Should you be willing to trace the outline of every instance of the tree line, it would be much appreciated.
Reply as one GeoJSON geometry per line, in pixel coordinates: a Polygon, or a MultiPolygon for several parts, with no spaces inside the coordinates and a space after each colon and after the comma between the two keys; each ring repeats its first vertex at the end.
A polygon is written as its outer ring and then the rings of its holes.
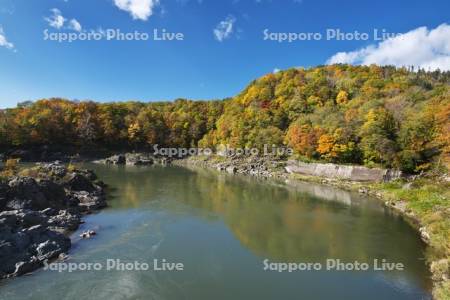
{"type": "Polygon", "coordinates": [[[19,104],[16,108],[0,110],[0,145],[3,149],[41,145],[64,145],[76,147],[114,147],[145,148],[157,144],[167,147],[215,147],[221,144],[243,148],[262,147],[266,145],[288,146],[294,149],[297,157],[302,160],[347,163],[399,168],[408,172],[419,172],[437,166],[449,166],[450,140],[450,72],[414,70],[403,68],[370,66],[331,65],[307,69],[299,68],[268,74],[252,82],[238,95],[230,99],[210,101],[196,101],[181,99],[170,102],[133,102],[99,103],[88,101],[72,101],[54,98],[19,104]]]}

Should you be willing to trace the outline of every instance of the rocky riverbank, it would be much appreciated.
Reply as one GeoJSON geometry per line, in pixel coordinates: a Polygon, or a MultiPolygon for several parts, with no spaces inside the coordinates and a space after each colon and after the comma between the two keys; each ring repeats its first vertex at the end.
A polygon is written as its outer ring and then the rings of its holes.
{"type": "Polygon", "coordinates": [[[83,214],[89,213],[106,206],[105,186],[91,170],[80,170],[57,163],[49,163],[47,164],[39,164],[35,167],[23,170],[13,175],[2,177],[0,181],[0,278],[19,276],[30,272],[42,266],[45,260],[55,259],[67,252],[72,245],[68,234],[78,228],[83,214]]]}
{"type": "Polygon", "coordinates": [[[275,178],[284,179],[288,178],[288,174],[285,169],[287,161],[276,156],[272,157],[267,156],[263,157],[251,156],[233,156],[229,157],[217,156],[192,156],[184,159],[174,160],[172,163],[176,165],[184,166],[188,165],[214,169],[232,174],[240,174],[260,177],[265,178],[275,178]]]}
{"type": "Polygon", "coordinates": [[[129,152],[130,153],[126,153],[113,155],[104,159],[95,160],[92,162],[101,164],[120,165],[143,166],[147,166],[155,164],[160,164],[165,165],[171,163],[172,159],[162,156],[157,156],[150,153],[141,152],[137,153],[133,153],[129,152]]]}
{"type": "MultiPolygon", "coordinates": [[[[299,181],[319,183],[357,192],[377,198],[383,202],[385,206],[403,216],[417,231],[424,243],[428,245],[426,256],[434,284],[433,295],[436,299],[450,299],[450,193],[448,176],[444,175],[440,177],[406,177],[390,173],[387,181],[385,173],[379,171],[378,180],[365,180],[355,181],[337,177],[323,177],[292,172],[289,167],[289,161],[274,157],[247,157],[193,156],[180,160],[174,160],[174,164],[184,166],[195,166],[214,169],[232,174],[241,174],[261,177],[282,179],[287,183],[294,183],[299,181]]],[[[365,179],[367,174],[361,177],[365,179]]]]}

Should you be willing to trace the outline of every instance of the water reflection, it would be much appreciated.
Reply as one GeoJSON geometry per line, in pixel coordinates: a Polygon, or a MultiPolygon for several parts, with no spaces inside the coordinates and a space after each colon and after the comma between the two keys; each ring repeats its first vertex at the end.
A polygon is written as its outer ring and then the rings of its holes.
{"type": "MultiPolygon", "coordinates": [[[[417,235],[403,220],[387,211],[378,201],[339,189],[307,183],[298,183],[288,186],[246,177],[241,177],[200,169],[191,170],[175,167],[166,168],[155,166],[150,173],[146,168],[131,167],[117,168],[98,166],[96,168],[100,176],[113,186],[119,187],[114,193],[115,199],[112,203],[113,208],[143,207],[154,201],[159,201],[162,207],[172,212],[181,212],[185,209],[180,203],[197,209],[196,213],[206,218],[223,219],[240,243],[257,255],[279,261],[321,262],[327,258],[338,258],[348,262],[355,261],[373,263],[374,258],[403,263],[406,267],[406,275],[421,282],[422,286],[428,286],[427,278],[427,270],[423,260],[423,246],[417,235]]],[[[396,272],[390,272],[388,276],[395,276],[396,272]]]]}
{"type": "Polygon", "coordinates": [[[184,272],[86,272],[60,273],[40,270],[32,275],[0,283],[0,300],[43,299],[49,300],[70,299],[164,299],[170,300],[189,299],[366,299],[370,300],[387,299],[398,300],[429,299],[428,275],[423,260],[423,247],[416,233],[402,220],[386,211],[379,202],[340,190],[321,186],[300,183],[286,188],[283,184],[201,170],[191,170],[175,167],[124,167],[87,165],[112,187],[108,208],[85,218],[86,223],[73,235],[73,246],[69,254],[71,262],[101,262],[107,258],[150,262],[155,258],[184,262],[184,272]],[[404,263],[407,269],[402,272],[309,272],[281,273],[264,271],[262,261],[266,258],[275,261],[319,262],[326,258],[337,258],[347,261],[371,262],[375,258],[404,263]],[[98,233],[94,239],[77,241],[78,234],[87,228],[95,228],[98,233]]]}

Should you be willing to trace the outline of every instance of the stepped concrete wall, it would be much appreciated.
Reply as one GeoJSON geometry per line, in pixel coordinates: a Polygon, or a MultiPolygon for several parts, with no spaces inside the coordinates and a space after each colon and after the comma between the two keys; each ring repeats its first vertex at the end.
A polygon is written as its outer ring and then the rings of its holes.
{"type": "Polygon", "coordinates": [[[291,160],[287,162],[286,170],[287,172],[328,178],[349,180],[351,181],[374,182],[385,182],[400,178],[402,176],[402,172],[397,170],[374,168],[371,169],[363,166],[354,166],[342,165],[327,163],[329,164],[315,163],[308,163],[291,160]]]}

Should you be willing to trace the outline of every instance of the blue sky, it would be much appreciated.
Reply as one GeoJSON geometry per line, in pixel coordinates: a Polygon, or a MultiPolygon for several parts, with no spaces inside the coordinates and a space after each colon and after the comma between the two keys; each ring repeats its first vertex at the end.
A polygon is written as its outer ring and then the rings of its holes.
{"type": "Polygon", "coordinates": [[[158,0],[0,0],[0,107],[11,107],[22,101],[50,97],[63,97],[71,99],[106,101],[138,100],[142,101],[171,100],[180,97],[195,99],[216,99],[235,95],[253,79],[277,69],[301,66],[307,67],[333,62],[396,64],[412,64],[444,69],[450,68],[450,39],[449,18],[450,4],[449,0],[423,1],[380,1],[271,0],[158,0]],[[148,41],[74,41],[70,43],[44,40],[44,32],[62,33],[99,32],[111,28],[124,32],[143,32],[151,34],[148,41]],[[264,29],[271,33],[325,33],[327,29],[339,29],[343,32],[369,33],[369,40],[317,40],[285,42],[264,39],[264,29]],[[373,40],[373,29],[385,30],[394,33],[410,33],[407,42],[382,42],[373,40]],[[183,41],[153,41],[153,29],[184,33],[183,41]]]}

